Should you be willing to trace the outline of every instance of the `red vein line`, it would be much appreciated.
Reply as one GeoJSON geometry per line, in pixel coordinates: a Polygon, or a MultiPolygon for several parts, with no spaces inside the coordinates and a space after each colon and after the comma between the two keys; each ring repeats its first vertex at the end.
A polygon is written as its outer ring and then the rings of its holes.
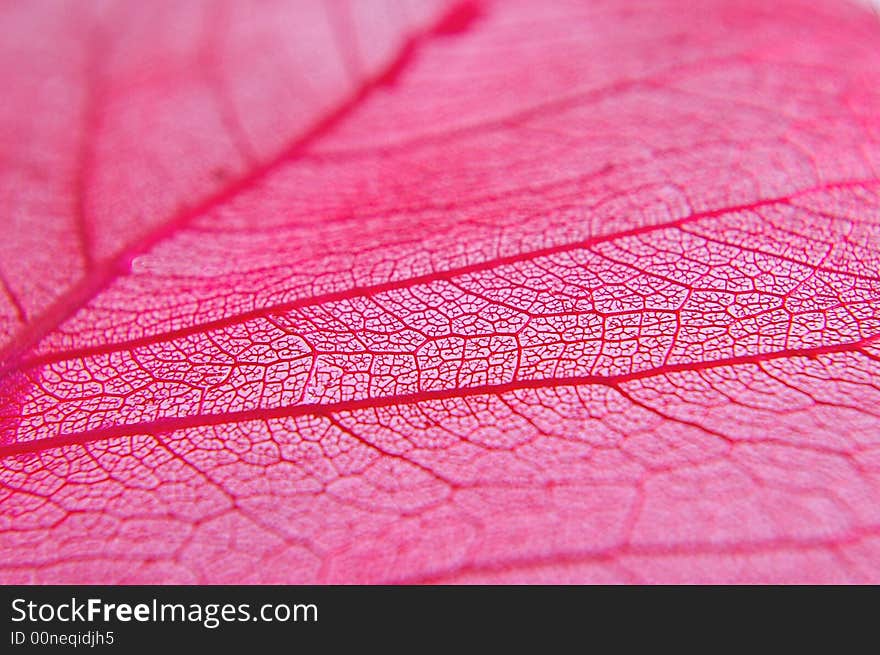
{"type": "MultiPolygon", "coordinates": [[[[185,337],[216,329],[220,329],[298,309],[366,296],[372,296],[385,292],[438,281],[447,281],[461,276],[494,268],[567,252],[619,239],[682,226],[698,221],[740,211],[754,210],[761,207],[789,202],[798,196],[818,191],[864,185],[876,180],[852,180],[829,185],[805,189],[791,194],[739,205],[698,212],[676,220],[641,226],[608,234],[490,259],[454,268],[372,285],[359,286],[267,306],[215,320],[138,338],[97,346],[60,351],[18,361],[13,368],[22,370],[75,358],[87,357],[141,347],[185,337]]],[[[13,369],[11,365],[0,368],[0,380],[13,369]]],[[[703,239],[703,234],[693,233],[703,239]]]]}
{"type": "Polygon", "coordinates": [[[685,541],[669,545],[654,543],[635,545],[623,540],[612,546],[574,552],[553,553],[531,557],[514,558],[448,567],[423,574],[390,579],[389,584],[442,584],[464,576],[539,569],[543,567],[573,565],[588,563],[603,563],[611,565],[628,557],[671,557],[702,555],[757,554],[791,551],[808,552],[829,547],[839,547],[860,543],[880,531],[880,525],[870,525],[856,530],[852,536],[842,537],[821,537],[805,538],[787,537],[720,543],[685,541]]]}
{"type": "Polygon", "coordinates": [[[357,80],[362,74],[361,58],[359,52],[358,36],[352,15],[352,8],[346,0],[340,0],[332,3],[324,3],[325,14],[328,21],[345,70],[350,79],[357,80]]]}
{"type": "MultiPolygon", "coordinates": [[[[226,90],[220,63],[217,58],[221,43],[229,31],[230,15],[230,8],[227,0],[217,0],[204,8],[202,43],[198,56],[198,64],[211,90],[211,96],[218,117],[226,132],[229,139],[244,162],[248,165],[254,165],[258,160],[255,150],[239,118],[238,113],[226,90]]],[[[215,174],[222,179],[222,169],[218,169],[215,174]]]]}
{"type": "Polygon", "coordinates": [[[93,143],[101,121],[101,88],[103,83],[100,68],[101,56],[105,54],[106,46],[105,34],[101,29],[96,27],[91,36],[85,62],[86,91],[77,156],[77,171],[74,181],[74,202],[73,211],[75,227],[87,275],[94,267],[94,235],[87,205],[88,187],[94,168],[95,151],[93,143]]]}
{"type": "Polygon", "coordinates": [[[197,217],[251,189],[285,164],[300,157],[308,148],[358,108],[374,91],[394,81],[397,75],[412,58],[416,49],[439,36],[446,36],[445,25],[456,22],[458,15],[472,13],[472,2],[465,1],[455,5],[433,24],[409,37],[403,44],[395,58],[379,72],[365,81],[344,101],[281,151],[216,193],[207,197],[193,206],[184,209],[111,259],[93,268],[91,273],[55,303],[11,343],[0,351],[0,361],[5,362],[0,371],[0,377],[15,368],[20,359],[30,348],[118,278],[129,274],[133,258],[148,251],[197,217]]]}
{"type": "Polygon", "coordinates": [[[53,437],[0,445],[0,458],[43,451],[48,449],[72,445],[81,445],[103,440],[154,433],[170,433],[181,429],[277,418],[291,418],[308,415],[323,416],[366,409],[374,409],[399,405],[408,405],[438,400],[463,399],[477,396],[496,395],[523,390],[579,386],[590,384],[614,387],[629,382],[678,372],[701,371],[731,366],[798,357],[815,358],[824,354],[834,354],[859,351],[879,338],[879,333],[856,342],[733,357],[695,364],[673,364],[631,373],[612,375],[588,375],[530,380],[522,380],[463,388],[455,388],[417,392],[377,398],[365,398],[325,404],[316,403],[268,408],[259,408],[219,414],[164,418],[137,424],[112,426],[79,433],[64,434],[53,437]]]}
{"type": "Polygon", "coordinates": [[[582,89],[565,96],[543,101],[509,113],[440,131],[426,132],[389,143],[311,152],[305,158],[317,161],[332,161],[336,159],[370,156],[378,152],[389,153],[405,149],[420,148],[429,145],[466,137],[473,134],[482,134],[486,131],[503,129],[515,124],[526,124],[529,120],[555,112],[559,112],[588,103],[598,103],[634,90],[655,90],[663,87],[664,82],[677,73],[686,73],[692,70],[701,70],[713,64],[738,63],[744,59],[742,53],[680,62],[642,76],[620,79],[604,85],[582,89]]]}
{"type": "MultiPolygon", "coordinates": [[[[839,270],[822,264],[826,260],[833,250],[828,250],[822,258],[820,263],[812,263],[808,261],[803,261],[780,252],[774,252],[758,247],[754,247],[718,238],[702,232],[693,230],[683,230],[686,232],[703,240],[736,249],[740,251],[770,257],[810,269],[811,275],[820,272],[875,282],[880,281],[880,276],[839,270]]],[[[743,236],[750,236],[748,232],[743,232],[743,236]]]]}
{"type": "Polygon", "coordinates": [[[4,274],[0,270],[0,287],[9,299],[16,313],[17,319],[23,324],[27,322],[27,314],[23,305],[4,274]]]}

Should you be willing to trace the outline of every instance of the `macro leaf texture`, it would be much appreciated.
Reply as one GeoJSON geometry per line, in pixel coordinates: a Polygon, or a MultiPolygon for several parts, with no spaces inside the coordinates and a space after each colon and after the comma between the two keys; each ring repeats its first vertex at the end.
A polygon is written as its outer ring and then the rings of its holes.
{"type": "Polygon", "coordinates": [[[0,225],[0,581],[7,583],[409,583],[421,582],[880,583],[880,21],[867,7],[828,0],[760,0],[433,3],[399,2],[136,3],[15,3],[2,6],[0,60],[5,98],[0,113],[0,225]]]}

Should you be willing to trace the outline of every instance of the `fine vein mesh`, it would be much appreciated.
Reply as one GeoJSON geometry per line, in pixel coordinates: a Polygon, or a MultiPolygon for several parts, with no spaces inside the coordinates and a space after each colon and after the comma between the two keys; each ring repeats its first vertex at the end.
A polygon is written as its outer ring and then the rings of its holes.
{"type": "MultiPolygon", "coordinates": [[[[79,265],[97,271],[106,253],[113,265],[72,294],[55,284],[68,309],[44,317],[30,342],[9,350],[0,382],[0,535],[0,579],[12,582],[876,582],[880,576],[880,190],[878,22],[870,12],[842,2],[708,2],[693,12],[667,0],[632,7],[625,3],[489,3],[440,12],[369,8],[330,17],[339,68],[367,85],[305,142],[260,120],[283,104],[276,91],[305,102],[290,86],[242,89],[239,101],[226,92],[226,129],[244,158],[184,213],[150,212],[145,232],[124,211],[93,227],[96,244],[131,238],[134,245],[95,246],[79,265]],[[373,77],[363,72],[364,43],[395,43],[394,38],[359,39],[357,30],[410,35],[398,54],[376,50],[373,77]],[[275,147],[285,156],[260,159],[275,147]]],[[[248,39],[215,69],[253,85],[271,49],[248,39]]],[[[124,168],[107,198],[131,204],[141,178],[124,168]]],[[[30,315],[15,277],[5,276],[12,325],[30,315]]],[[[78,234],[56,236],[76,252],[78,234]]]]}

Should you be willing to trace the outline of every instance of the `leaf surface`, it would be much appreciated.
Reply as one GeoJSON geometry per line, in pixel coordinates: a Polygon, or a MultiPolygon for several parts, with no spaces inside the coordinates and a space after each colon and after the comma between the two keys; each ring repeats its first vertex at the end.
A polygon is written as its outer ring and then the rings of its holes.
{"type": "Polygon", "coordinates": [[[20,84],[2,134],[13,147],[0,182],[12,202],[11,239],[0,260],[6,295],[0,410],[0,578],[12,582],[876,582],[880,577],[880,121],[879,25],[869,11],[843,3],[716,1],[688,10],[675,0],[646,3],[493,3],[447,7],[274,6],[263,15],[230,3],[223,12],[121,5],[71,23],[58,8],[24,9],[16,19],[49,30],[35,64],[56,86],[20,84]],[[116,45],[118,76],[68,55],[94,34],[116,45]],[[81,134],[62,130],[54,102],[81,117],[81,134]]]}

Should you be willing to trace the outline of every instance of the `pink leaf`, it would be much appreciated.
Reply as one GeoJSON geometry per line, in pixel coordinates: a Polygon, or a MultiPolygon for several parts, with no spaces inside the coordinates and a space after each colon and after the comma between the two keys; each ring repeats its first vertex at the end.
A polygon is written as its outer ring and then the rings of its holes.
{"type": "Polygon", "coordinates": [[[844,2],[651,2],[428,4],[152,4],[122,2],[102,11],[34,3],[7,9],[1,65],[11,97],[0,115],[6,240],[0,249],[2,364],[0,384],[0,578],[5,582],[880,582],[880,112],[879,24],[870,11],[844,2]]]}

